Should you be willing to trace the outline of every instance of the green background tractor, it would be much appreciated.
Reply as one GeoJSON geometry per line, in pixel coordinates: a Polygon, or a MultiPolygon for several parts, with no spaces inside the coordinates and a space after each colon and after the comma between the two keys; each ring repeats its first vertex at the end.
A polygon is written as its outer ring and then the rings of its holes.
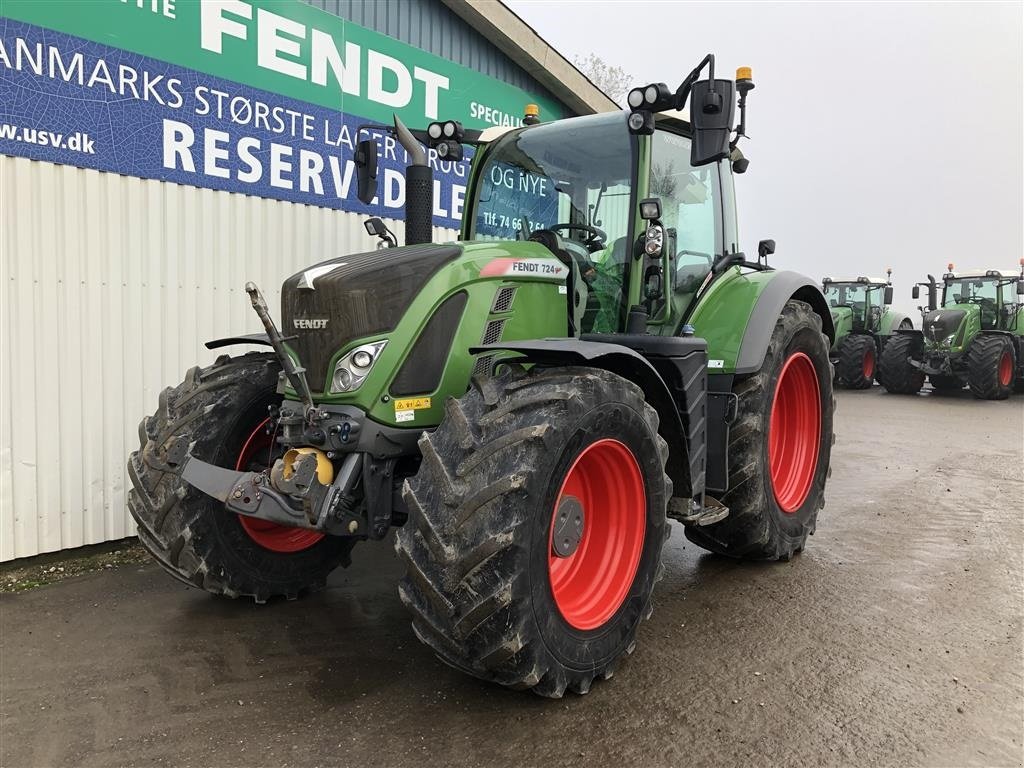
{"type": "MultiPolygon", "coordinates": [[[[406,152],[406,246],[340,256],[292,276],[283,283],[280,332],[256,285],[245,286],[266,333],[211,341],[207,347],[262,343],[272,350],[220,358],[161,395],[156,412],[140,424],[140,449],[130,457],[131,507],[142,542],[173,577],[216,594],[266,601],[319,589],[333,569],[347,565],[356,543],[393,537],[406,573],[398,588],[417,636],[451,666],[489,681],[550,696],[586,691],[633,649],[638,622],[649,614],[671,516],[700,546],[733,558],[785,560],[802,550],[823,504],[832,443],[831,316],[823,295],[810,278],[766,266],[775,243],[762,241],[756,262],[738,251],[732,175],[748,166],[739,150],[750,71],[738,70],[736,81],[715,78],[710,54],[674,91],[659,83],[629,92],[629,111],[475,133],[447,121],[413,133],[398,121],[387,129],[406,152]],[[467,144],[475,147],[459,243],[431,243],[432,161],[461,157],[467,144]],[[678,111],[691,102],[692,123],[678,111]]],[[[354,155],[362,200],[376,195],[377,146],[372,136],[359,142],[354,155]]],[[[378,219],[366,225],[389,246],[396,240],[378,219]]]]}
{"type": "Polygon", "coordinates": [[[928,308],[922,308],[922,330],[901,332],[891,340],[882,358],[882,382],[891,393],[914,394],[921,390],[926,376],[937,392],[956,392],[967,386],[975,397],[983,399],[1005,399],[1015,389],[1019,392],[1024,384],[1024,259],[1020,271],[983,269],[955,272],[951,263],[942,279],[942,301],[939,307],[937,281],[929,274],[928,281],[913,286],[913,298],[919,298],[921,285],[928,289],[928,308]]]}
{"type": "Polygon", "coordinates": [[[825,277],[823,281],[823,291],[830,308],[835,331],[835,338],[830,351],[830,356],[835,368],[835,382],[837,386],[853,389],[869,389],[876,379],[877,365],[886,343],[894,331],[912,329],[912,322],[906,316],[891,309],[892,297],[891,270],[887,270],[887,279],[863,277],[844,279],[825,277]]]}

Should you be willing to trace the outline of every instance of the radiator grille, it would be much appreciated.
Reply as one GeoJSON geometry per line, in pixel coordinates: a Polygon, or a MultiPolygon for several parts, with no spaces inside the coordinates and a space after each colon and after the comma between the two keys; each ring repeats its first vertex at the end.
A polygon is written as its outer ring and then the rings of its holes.
{"type": "Polygon", "coordinates": [[[491,313],[500,313],[509,311],[516,293],[516,286],[507,286],[499,289],[495,296],[491,311],[491,313]]]}
{"type": "Polygon", "coordinates": [[[501,338],[506,319],[488,321],[486,325],[481,344],[486,345],[498,342],[501,338]]]}
{"type": "Polygon", "coordinates": [[[472,376],[490,375],[495,355],[482,355],[477,359],[472,372],[472,376]]]}

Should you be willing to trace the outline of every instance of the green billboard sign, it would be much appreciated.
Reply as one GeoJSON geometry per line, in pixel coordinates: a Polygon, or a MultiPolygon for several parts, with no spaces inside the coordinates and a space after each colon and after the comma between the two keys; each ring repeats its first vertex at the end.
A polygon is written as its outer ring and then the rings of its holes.
{"type": "Polygon", "coordinates": [[[526,103],[538,103],[546,120],[566,116],[558,104],[295,0],[0,0],[0,15],[184,67],[373,121],[388,122],[395,113],[412,126],[431,120],[458,120],[470,128],[519,124],[526,103]]]}

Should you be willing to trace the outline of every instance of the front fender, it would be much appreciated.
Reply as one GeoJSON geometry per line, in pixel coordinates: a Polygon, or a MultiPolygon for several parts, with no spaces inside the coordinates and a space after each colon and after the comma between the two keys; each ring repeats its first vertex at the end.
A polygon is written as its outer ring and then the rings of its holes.
{"type": "MultiPolygon", "coordinates": [[[[659,432],[669,445],[669,458],[666,470],[673,482],[675,497],[691,497],[699,495],[704,489],[704,454],[706,421],[701,417],[699,425],[693,422],[694,442],[699,451],[691,455],[679,408],[663,377],[649,360],[635,350],[621,344],[565,338],[502,342],[469,349],[471,354],[487,351],[509,351],[520,354],[520,361],[545,366],[588,366],[607,370],[635,383],[643,390],[645,398],[658,413],[660,422],[659,432]]],[[[688,403],[696,410],[703,406],[706,383],[699,402],[688,403]]],[[[705,351],[701,347],[701,366],[707,361],[705,351]]],[[[658,337],[647,337],[653,345],[658,343],[658,337]]],[[[644,338],[621,336],[623,340],[644,338]]]]}
{"type": "Polygon", "coordinates": [[[205,342],[206,348],[212,350],[233,345],[255,345],[272,346],[269,338],[266,333],[258,333],[245,335],[219,338],[205,342]]]}

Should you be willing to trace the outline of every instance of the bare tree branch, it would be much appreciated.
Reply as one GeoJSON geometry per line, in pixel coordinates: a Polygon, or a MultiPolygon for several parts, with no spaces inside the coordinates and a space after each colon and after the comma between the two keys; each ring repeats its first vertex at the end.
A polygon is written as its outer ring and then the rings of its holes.
{"type": "Polygon", "coordinates": [[[626,94],[632,85],[634,78],[621,67],[611,66],[598,56],[592,53],[584,57],[576,56],[573,60],[574,65],[587,76],[589,80],[613,100],[621,105],[626,94]]]}

